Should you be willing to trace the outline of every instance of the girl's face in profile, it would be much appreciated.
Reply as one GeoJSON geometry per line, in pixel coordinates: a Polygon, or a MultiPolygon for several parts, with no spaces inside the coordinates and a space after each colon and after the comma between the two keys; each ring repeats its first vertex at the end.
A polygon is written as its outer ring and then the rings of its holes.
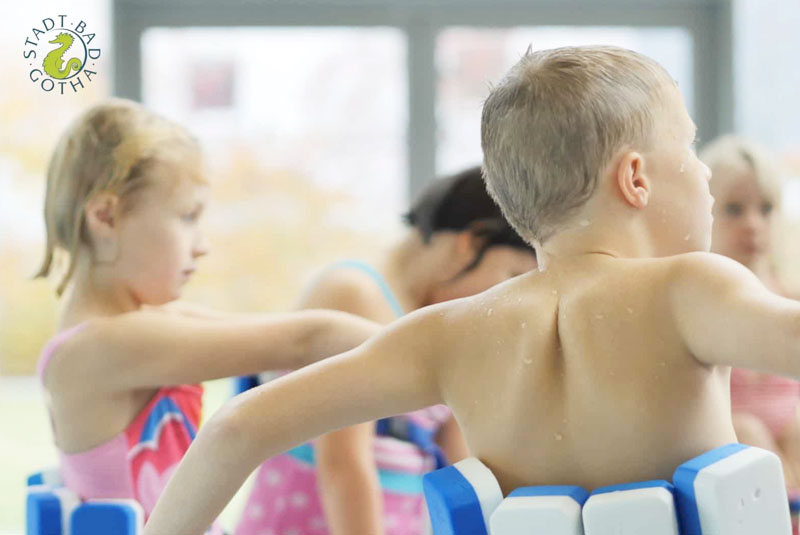
{"type": "Polygon", "coordinates": [[[753,171],[737,171],[724,169],[717,171],[712,180],[712,190],[715,198],[712,251],[730,257],[746,266],[750,266],[770,253],[771,242],[772,216],[774,208],[774,202],[759,186],[753,171]]]}
{"type": "Polygon", "coordinates": [[[180,297],[181,290],[196,268],[197,259],[207,253],[207,244],[198,223],[207,203],[208,186],[185,179],[171,179],[165,176],[144,191],[129,212],[121,218],[119,233],[119,255],[117,261],[118,271],[128,289],[140,303],[154,305],[160,305],[180,297]]]}

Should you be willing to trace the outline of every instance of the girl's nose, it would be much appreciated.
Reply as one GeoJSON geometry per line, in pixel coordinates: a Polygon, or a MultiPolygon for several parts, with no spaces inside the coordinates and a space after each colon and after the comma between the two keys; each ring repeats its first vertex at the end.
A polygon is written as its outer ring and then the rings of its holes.
{"type": "Polygon", "coordinates": [[[201,234],[196,243],[193,249],[193,257],[196,258],[207,255],[209,251],[209,244],[205,236],[201,234]]]}
{"type": "Polygon", "coordinates": [[[745,225],[748,230],[757,231],[762,230],[766,225],[766,219],[761,213],[758,209],[752,208],[746,212],[744,220],[745,225]]]}

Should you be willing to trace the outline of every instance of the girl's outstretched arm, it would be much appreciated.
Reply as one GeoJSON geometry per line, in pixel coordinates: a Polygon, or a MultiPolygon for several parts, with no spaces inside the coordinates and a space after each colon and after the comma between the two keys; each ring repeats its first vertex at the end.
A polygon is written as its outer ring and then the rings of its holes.
{"type": "Polygon", "coordinates": [[[112,317],[91,319],[84,329],[64,344],[48,369],[48,376],[54,380],[47,387],[56,389],[63,384],[73,385],[85,382],[85,377],[105,378],[95,386],[112,393],[136,389],[197,382],[231,376],[252,374],[271,369],[295,369],[329,356],[338,354],[357,346],[379,330],[380,325],[348,313],[326,310],[309,310],[282,314],[247,315],[223,320],[211,320],[166,313],[162,311],[139,311],[112,317]]]}
{"type": "Polygon", "coordinates": [[[344,354],[317,363],[236,397],[225,405],[201,430],[160,499],[144,531],[145,535],[201,535],[219,514],[250,473],[264,460],[328,431],[387,416],[411,411],[442,402],[439,385],[438,360],[450,337],[437,305],[408,315],[365,344],[344,354]]]}

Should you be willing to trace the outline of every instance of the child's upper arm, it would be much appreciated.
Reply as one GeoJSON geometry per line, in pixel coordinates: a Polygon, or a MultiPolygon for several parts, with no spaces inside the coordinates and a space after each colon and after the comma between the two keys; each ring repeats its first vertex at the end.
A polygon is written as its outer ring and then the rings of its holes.
{"type": "Polygon", "coordinates": [[[779,296],[769,291],[747,268],[729,258],[707,253],[693,253],[676,260],[668,280],[671,305],[678,330],[689,350],[698,361],[710,365],[724,365],[753,369],[800,378],[800,303],[779,296]]]}
{"type": "Polygon", "coordinates": [[[256,455],[263,459],[327,432],[360,423],[415,410],[442,402],[438,379],[439,356],[446,343],[447,335],[438,314],[428,309],[423,309],[403,317],[364,344],[346,353],[311,365],[247,392],[231,401],[226,412],[232,419],[225,423],[243,431],[249,429],[247,438],[256,455]]]}
{"type": "Polygon", "coordinates": [[[146,533],[201,533],[236,492],[247,476],[264,460],[329,431],[382,417],[414,410],[442,402],[438,382],[439,354],[448,347],[449,329],[443,325],[435,306],[405,316],[364,344],[344,354],[324,360],[238,395],[223,406],[203,427],[167,486],[150,518],[146,533]]]}
{"type": "MultiPolygon", "coordinates": [[[[345,314],[332,311],[310,311],[276,315],[256,315],[226,320],[211,320],[154,312],[139,311],[110,318],[94,319],[70,341],[67,351],[75,355],[60,367],[60,372],[89,380],[98,387],[113,391],[197,382],[224,377],[257,373],[269,369],[284,369],[297,367],[302,364],[302,356],[309,351],[318,333],[334,328],[334,320],[355,329],[364,324],[364,335],[350,338],[366,339],[374,329],[370,322],[345,314]]],[[[357,344],[348,342],[336,352],[348,349],[357,344]]]]}

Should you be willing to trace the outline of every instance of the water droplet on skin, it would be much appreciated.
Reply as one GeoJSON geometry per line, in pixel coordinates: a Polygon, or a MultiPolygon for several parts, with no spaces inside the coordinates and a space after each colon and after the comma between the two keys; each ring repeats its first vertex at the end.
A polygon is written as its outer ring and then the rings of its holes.
{"type": "Polygon", "coordinates": [[[487,312],[487,316],[491,316],[493,313],[493,309],[491,308],[489,308],[487,312]]]}
{"type": "Polygon", "coordinates": [[[530,359],[524,358],[523,361],[526,365],[529,365],[533,363],[533,359],[530,359]]]}
{"type": "Polygon", "coordinates": [[[552,295],[558,295],[558,291],[556,290],[552,290],[552,295]]]}
{"type": "Polygon", "coordinates": [[[680,173],[684,173],[685,171],[685,165],[686,164],[682,163],[679,170],[680,173]]]}
{"type": "Polygon", "coordinates": [[[691,234],[687,234],[684,238],[685,241],[687,241],[691,238],[691,234]]]}
{"type": "Polygon", "coordinates": [[[579,224],[583,227],[587,227],[590,225],[590,221],[587,219],[583,219],[585,220],[581,220],[579,224]]]}
{"type": "Polygon", "coordinates": [[[662,361],[658,364],[662,367],[666,367],[666,362],[664,361],[662,361]]]}
{"type": "Polygon", "coordinates": [[[560,433],[556,433],[555,432],[554,437],[556,441],[560,441],[563,439],[563,435],[560,433]]]}
{"type": "Polygon", "coordinates": [[[565,418],[561,421],[566,424],[567,422],[568,424],[568,420],[565,418]]]}
{"type": "Polygon", "coordinates": [[[604,319],[604,315],[600,314],[596,314],[595,317],[600,320],[604,319]]]}
{"type": "Polygon", "coordinates": [[[519,297],[517,300],[518,303],[521,303],[522,299],[522,297],[519,297]]]}
{"type": "Polygon", "coordinates": [[[522,329],[525,329],[527,325],[527,323],[523,321],[520,325],[522,329]]]}
{"type": "Polygon", "coordinates": [[[628,313],[631,314],[634,312],[632,308],[628,307],[627,310],[628,313]]]}

